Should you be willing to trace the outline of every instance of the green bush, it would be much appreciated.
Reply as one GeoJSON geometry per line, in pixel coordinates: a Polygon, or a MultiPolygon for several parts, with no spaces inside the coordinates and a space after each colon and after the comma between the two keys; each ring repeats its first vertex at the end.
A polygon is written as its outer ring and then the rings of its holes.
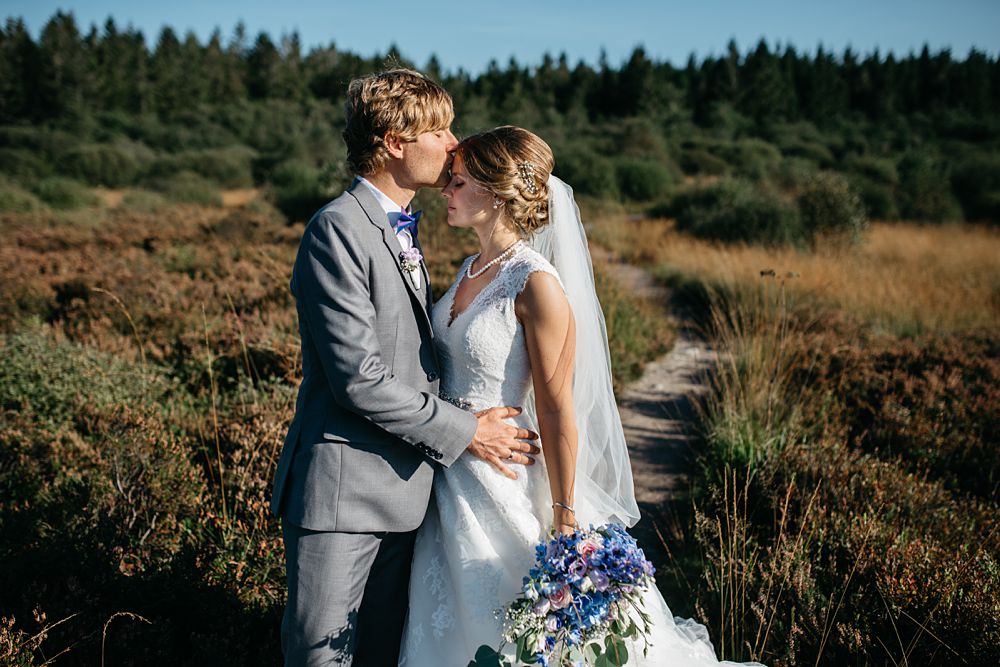
{"type": "Polygon", "coordinates": [[[248,187],[253,186],[253,176],[252,165],[257,153],[245,146],[232,146],[224,148],[189,150],[162,157],[155,162],[150,171],[156,177],[168,176],[185,172],[193,172],[222,186],[231,188],[248,187]]]}
{"type": "Polygon", "coordinates": [[[70,425],[86,406],[97,409],[111,408],[120,404],[134,405],[154,404],[166,389],[162,381],[148,369],[86,346],[54,340],[44,327],[34,327],[0,337],[0,410],[12,410],[31,415],[36,422],[56,426],[70,425]]]}
{"type": "Polygon", "coordinates": [[[662,163],[647,159],[639,159],[621,158],[615,166],[615,174],[619,192],[624,199],[635,201],[649,201],[665,195],[670,187],[675,181],[670,172],[662,163]]]}
{"type": "Polygon", "coordinates": [[[685,174],[694,175],[723,175],[728,171],[729,167],[726,161],[701,148],[684,148],[679,155],[679,165],[685,174]]]}
{"type": "Polygon", "coordinates": [[[845,162],[844,167],[849,173],[857,174],[877,183],[894,186],[899,184],[899,174],[896,163],[892,159],[860,155],[851,155],[845,162]]]}
{"type": "Polygon", "coordinates": [[[586,147],[578,145],[570,145],[556,151],[556,175],[572,186],[577,194],[599,198],[614,199],[618,197],[617,181],[613,161],[586,147]]]}
{"type": "Polygon", "coordinates": [[[801,189],[812,180],[819,169],[816,163],[801,157],[788,157],[783,159],[772,179],[773,183],[784,190],[795,192],[801,189]]]}
{"type": "Polygon", "coordinates": [[[121,202],[119,208],[135,211],[144,212],[156,212],[166,208],[169,204],[168,200],[160,193],[154,191],[143,189],[133,189],[125,192],[121,202]]]}
{"type": "Polygon", "coordinates": [[[960,203],[967,219],[1000,223],[1000,156],[990,154],[975,156],[967,159],[957,166],[952,175],[953,190],[960,203]]]}
{"type": "Polygon", "coordinates": [[[14,183],[9,182],[5,180],[0,180],[0,212],[9,212],[24,213],[42,210],[46,207],[39,198],[29,191],[14,183]]]}
{"type": "Polygon", "coordinates": [[[53,208],[63,210],[71,210],[98,205],[99,200],[90,189],[75,180],[62,177],[51,177],[40,181],[34,185],[33,191],[40,199],[53,208]]]}
{"type": "Polygon", "coordinates": [[[305,163],[294,161],[290,161],[277,166],[272,175],[272,194],[275,206],[291,221],[306,221],[322,206],[330,200],[332,193],[324,180],[322,171],[305,163]]]}
{"type": "Polygon", "coordinates": [[[146,170],[153,161],[155,156],[149,148],[140,143],[119,140],[113,143],[95,144],[85,144],[73,148],[66,153],[62,161],[61,170],[65,173],[90,184],[112,187],[120,187],[133,184],[146,170]]]}
{"type": "Polygon", "coordinates": [[[627,118],[612,128],[613,136],[615,135],[615,145],[623,156],[644,158],[657,161],[666,162],[670,159],[663,133],[654,121],[645,117],[627,118]]]}
{"type": "Polygon", "coordinates": [[[222,206],[221,194],[216,184],[207,180],[199,174],[188,171],[184,171],[174,175],[156,180],[151,183],[152,187],[166,196],[168,200],[177,203],[197,204],[207,206],[222,206]]]}
{"type": "Polygon", "coordinates": [[[799,141],[791,143],[782,147],[782,152],[788,156],[803,158],[814,162],[821,166],[826,167],[832,166],[835,161],[835,158],[829,148],[823,144],[816,142],[799,141]]]}
{"type": "Polygon", "coordinates": [[[843,176],[832,172],[818,172],[798,195],[797,200],[802,225],[806,234],[814,244],[822,241],[844,243],[855,243],[859,241],[861,233],[867,222],[863,205],[860,198],[843,176]]]}
{"type": "Polygon", "coordinates": [[[710,150],[731,165],[735,174],[756,180],[765,178],[775,173],[779,167],[782,159],[782,154],[774,145],[761,139],[751,138],[744,138],[731,143],[723,143],[712,146],[710,150]]]}
{"type": "Polygon", "coordinates": [[[895,220],[899,218],[899,210],[897,206],[894,189],[890,186],[858,174],[853,174],[848,177],[852,187],[856,190],[867,213],[868,217],[879,220],[895,220]]]}
{"type": "Polygon", "coordinates": [[[961,207],[952,193],[947,165],[938,156],[924,152],[912,152],[903,156],[899,163],[900,182],[899,193],[900,212],[902,216],[909,219],[935,222],[961,220],[962,216],[961,207]]]}
{"type": "Polygon", "coordinates": [[[677,219],[677,228],[702,238],[731,242],[757,243],[766,245],[801,244],[806,240],[806,233],[800,220],[798,210],[776,193],[742,180],[724,179],[711,186],[688,191],[675,198],[672,207],[677,219]]]}
{"type": "Polygon", "coordinates": [[[51,167],[35,153],[29,149],[0,147],[0,174],[8,176],[23,182],[32,180],[50,175],[51,167]]]}

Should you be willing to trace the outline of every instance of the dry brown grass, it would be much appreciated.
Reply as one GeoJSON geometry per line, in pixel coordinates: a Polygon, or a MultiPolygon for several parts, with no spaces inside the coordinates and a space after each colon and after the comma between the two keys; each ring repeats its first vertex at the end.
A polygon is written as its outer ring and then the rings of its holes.
{"type": "Polygon", "coordinates": [[[829,249],[815,252],[706,242],[675,232],[671,221],[631,221],[619,217],[595,224],[594,236],[629,261],[655,266],[662,275],[692,277],[727,290],[757,289],[761,270],[775,270],[779,275],[794,274],[796,279],[787,282],[791,296],[806,296],[891,333],[910,335],[927,331],[952,332],[1000,326],[1000,231],[974,226],[925,226],[903,223],[873,225],[859,247],[845,250],[829,249]]]}

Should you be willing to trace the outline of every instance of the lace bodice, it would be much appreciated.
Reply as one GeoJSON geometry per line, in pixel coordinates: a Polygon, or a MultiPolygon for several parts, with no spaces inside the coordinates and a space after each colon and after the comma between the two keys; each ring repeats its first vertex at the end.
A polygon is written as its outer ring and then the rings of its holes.
{"type": "Polygon", "coordinates": [[[456,280],[433,308],[432,319],[441,370],[441,395],[477,411],[496,406],[522,406],[532,384],[523,327],[515,316],[514,301],[523,289],[531,273],[540,271],[559,277],[549,262],[529,247],[524,247],[502,265],[497,274],[463,311],[454,314],[455,294],[473,258],[469,257],[463,263],[456,280]]]}

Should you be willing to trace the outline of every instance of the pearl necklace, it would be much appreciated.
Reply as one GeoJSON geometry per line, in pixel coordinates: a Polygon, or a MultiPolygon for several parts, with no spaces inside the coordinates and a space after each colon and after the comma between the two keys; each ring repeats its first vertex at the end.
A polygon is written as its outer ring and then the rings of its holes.
{"type": "Polygon", "coordinates": [[[523,240],[518,240],[502,252],[496,257],[478,270],[473,273],[472,268],[474,262],[482,255],[478,252],[469,263],[466,272],[466,276],[470,279],[475,279],[484,273],[493,266],[507,259],[518,251],[523,246],[523,240]]]}

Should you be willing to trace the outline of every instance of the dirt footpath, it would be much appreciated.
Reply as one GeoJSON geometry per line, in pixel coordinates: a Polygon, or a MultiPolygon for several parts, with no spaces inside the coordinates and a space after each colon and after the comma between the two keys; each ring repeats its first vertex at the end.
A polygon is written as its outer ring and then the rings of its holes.
{"type": "Polygon", "coordinates": [[[716,361],[717,355],[702,338],[694,333],[687,322],[671,309],[669,291],[642,269],[617,261],[601,248],[591,247],[595,259],[605,261],[609,270],[625,288],[663,306],[668,312],[678,331],[677,341],[666,355],[646,365],[642,377],[627,386],[618,398],[621,417],[629,448],[636,494],[642,518],[632,531],[654,564],[662,563],[668,552],[660,537],[670,533],[668,512],[664,511],[671,502],[681,502],[689,495],[689,472],[697,439],[695,435],[696,416],[695,398],[707,392],[706,376],[716,361]]]}

